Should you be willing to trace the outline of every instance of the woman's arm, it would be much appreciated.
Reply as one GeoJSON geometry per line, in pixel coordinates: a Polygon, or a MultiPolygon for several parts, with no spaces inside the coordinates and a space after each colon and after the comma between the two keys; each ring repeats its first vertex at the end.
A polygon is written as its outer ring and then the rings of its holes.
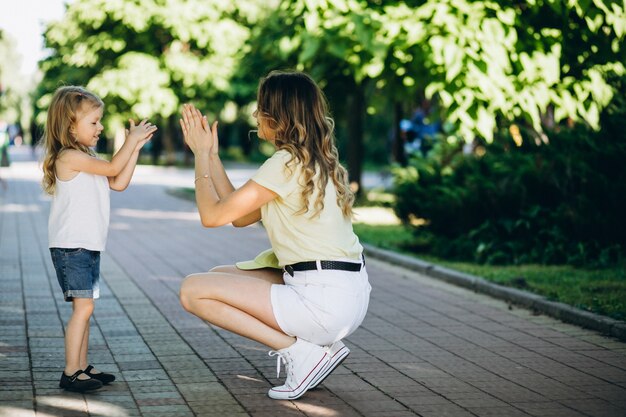
{"type": "Polygon", "coordinates": [[[210,174],[211,170],[211,163],[208,154],[195,153],[195,164],[196,182],[195,186],[197,207],[201,218],[202,225],[206,227],[216,227],[231,223],[237,223],[242,226],[256,221],[260,218],[260,207],[278,197],[276,193],[250,180],[239,189],[232,192],[224,198],[220,198],[210,174]]]}
{"type": "MultiPolygon", "coordinates": [[[[235,191],[235,189],[230,180],[217,153],[211,152],[209,159],[209,165],[210,175],[218,195],[221,200],[227,197],[235,191]]],[[[261,210],[258,208],[252,212],[232,221],[232,224],[236,227],[244,227],[259,221],[261,218],[261,210]]]]}
{"type": "Polygon", "coordinates": [[[261,220],[260,206],[276,197],[274,193],[250,181],[237,192],[228,177],[219,157],[218,148],[217,121],[210,127],[207,121],[194,106],[185,105],[183,109],[183,118],[180,122],[186,142],[194,153],[195,158],[196,176],[195,184],[196,190],[196,201],[203,225],[213,227],[232,222],[235,227],[243,227],[261,220]],[[227,204],[232,205],[235,200],[237,207],[228,207],[228,220],[224,224],[221,216],[223,213],[217,212],[209,214],[211,202],[221,202],[219,210],[227,204]],[[240,217],[232,217],[234,213],[241,213],[240,217]],[[242,200],[241,195],[246,195],[242,200]]]}
{"type": "MultiPolygon", "coordinates": [[[[217,127],[217,121],[210,127],[206,118],[196,109],[194,109],[196,113],[202,122],[202,127],[207,131],[211,131],[213,138],[213,142],[210,153],[210,174],[217,193],[220,199],[223,199],[236,190],[227,175],[219,156],[219,141],[217,127]]],[[[261,219],[261,210],[258,209],[253,212],[233,221],[232,224],[236,227],[244,227],[257,222],[261,219]]]]}

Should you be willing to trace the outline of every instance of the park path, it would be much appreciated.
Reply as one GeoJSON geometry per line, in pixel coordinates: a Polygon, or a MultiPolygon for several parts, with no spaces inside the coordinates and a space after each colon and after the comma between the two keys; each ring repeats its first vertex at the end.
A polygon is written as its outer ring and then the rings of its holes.
{"type": "MultiPolygon", "coordinates": [[[[294,402],[269,400],[265,392],[276,382],[276,359],[268,357],[266,347],[213,327],[183,311],[176,295],[183,276],[254,256],[269,244],[261,227],[202,229],[193,203],[170,195],[168,187],[193,184],[193,173],[170,168],[138,167],[134,182],[125,193],[112,193],[112,217],[108,247],[102,258],[102,291],[92,323],[90,359],[104,370],[118,374],[118,381],[88,396],[65,392],[56,387],[63,364],[63,325],[71,312],[59,291],[47,247],[47,219],[50,200],[39,191],[39,172],[25,150],[13,150],[14,163],[0,173],[8,182],[8,188],[0,193],[0,417],[40,416],[144,416],[148,417],[205,416],[434,416],[564,416],[626,416],[626,344],[498,301],[371,258],[367,262],[373,289],[369,312],[361,328],[345,341],[353,353],[322,386],[294,402]]],[[[230,171],[240,184],[250,172],[234,169],[230,171]]]]}

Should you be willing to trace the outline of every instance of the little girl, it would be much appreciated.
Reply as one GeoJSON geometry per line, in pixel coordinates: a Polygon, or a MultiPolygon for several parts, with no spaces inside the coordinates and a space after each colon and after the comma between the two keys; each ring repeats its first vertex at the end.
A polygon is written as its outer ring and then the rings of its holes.
{"type": "Polygon", "coordinates": [[[57,89],[49,107],[44,136],[43,189],[53,196],[48,226],[49,244],[52,259],[65,301],[72,302],[73,311],[65,332],[65,368],[58,385],[66,390],[80,392],[96,389],[115,380],[115,375],[100,372],[87,362],[90,318],[94,309],[94,299],[99,298],[99,274],[100,252],[105,249],[110,213],[109,189],[120,191],[126,189],[134,172],[140,149],[152,136],[157,128],[145,120],[136,125],[131,119],[124,144],[109,162],[98,158],[91,148],[95,146],[103,129],[101,121],[104,108],[102,100],[82,87],[66,86],[57,89]]]}

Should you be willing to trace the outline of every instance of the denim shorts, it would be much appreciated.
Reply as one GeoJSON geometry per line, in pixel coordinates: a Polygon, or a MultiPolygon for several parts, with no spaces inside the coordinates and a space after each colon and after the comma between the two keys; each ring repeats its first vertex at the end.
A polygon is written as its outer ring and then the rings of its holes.
{"type": "Polygon", "coordinates": [[[88,250],[83,248],[50,248],[51,255],[53,264],[56,270],[57,278],[63,292],[65,301],[71,301],[75,298],[91,298],[95,299],[99,298],[99,284],[100,252],[88,250]]]}

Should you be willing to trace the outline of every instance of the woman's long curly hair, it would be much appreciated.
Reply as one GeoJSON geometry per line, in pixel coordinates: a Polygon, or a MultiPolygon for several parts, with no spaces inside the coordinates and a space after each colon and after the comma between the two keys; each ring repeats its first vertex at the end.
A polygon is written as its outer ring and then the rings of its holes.
{"type": "Polygon", "coordinates": [[[299,72],[273,71],[261,80],[258,89],[258,112],[268,120],[270,126],[276,133],[275,144],[278,150],[285,149],[293,156],[287,165],[290,166],[294,160],[303,166],[303,174],[304,188],[302,192],[303,209],[301,213],[310,212],[309,201],[315,189],[320,190],[313,205],[312,216],[317,215],[324,207],[325,188],[330,178],[336,188],[336,201],[345,217],[351,217],[354,195],[349,188],[347,170],[339,163],[334,134],[334,121],[329,115],[328,106],[325,96],[309,75],[299,72]],[[313,180],[316,173],[319,174],[317,182],[313,180]]]}
{"type": "Polygon", "coordinates": [[[94,94],[79,86],[64,86],[57,89],[48,108],[47,120],[44,132],[42,144],[44,151],[44,157],[42,165],[43,173],[42,187],[47,194],[54,194],[56,182],[55,164],[61,152],[67,149],[75,149],[91,155],[95,155],[91,149],[77,142],[71,132],[80,115],[93,109],[105,106],[102,100],[94,94]]]}

